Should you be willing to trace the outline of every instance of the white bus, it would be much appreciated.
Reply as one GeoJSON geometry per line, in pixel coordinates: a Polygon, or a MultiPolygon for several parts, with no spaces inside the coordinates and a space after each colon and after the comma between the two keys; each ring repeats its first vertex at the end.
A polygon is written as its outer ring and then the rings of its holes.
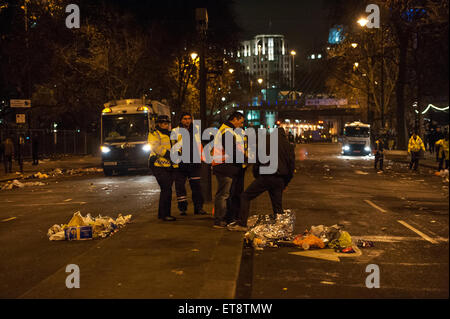
{"type": "Polygon", "coordinates": [[[370,125],[357,121],[345,124],[342,151],[342,155],[370,155],[371,153],[370,125]]]}
{"type": "Polygon", "coordinates": [[[101,142],[102,164],[105,176],[110,176],[115,172],[126,172],[130,170],[149,170],[148,159],[150,151],[150,146],[148,143],[148,134],[154,130],[156,119],[158,115],[166,115],[170,117],[170,107],[160,102],[153,100],[152,101],[140,99],[124,99],[105,103],[101,116],[101,142]]]}

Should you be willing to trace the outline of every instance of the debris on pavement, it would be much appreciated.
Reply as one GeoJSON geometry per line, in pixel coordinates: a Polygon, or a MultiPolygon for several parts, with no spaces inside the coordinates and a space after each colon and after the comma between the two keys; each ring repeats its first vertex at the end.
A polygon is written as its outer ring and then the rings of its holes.
{"type": "Polygon", "coordinates": [[[361,239],[357,241],[357,246],[360,248],[367,248],[374,247],[374,243],[372,241],[362,240],[361,239]]]}
{"type": "Polygon", "coordinates": [[[1,190],[10,190],[16,188],[22,188],[32,186],[43,186],[47,184],[40,182],[27,182],[23,183],[17,180],[12,180],[14,181],[9,181],[1,186],[0,189],[1,190]]]}
{"type": "Polygon", "coordinates": [[[47,235],[51,241],[58,240],[81,240],[101,238],[105,238],[113,234],[130,222],[132,215],[122,216],[120,213],[115,220],[110,217],[100,215],[94,219],[89,213],[84,218],[79,211],[77,211],[68,223],[59,225],[56,224],[49,228],[47,235]]]}
{"type": "Polygon", "coordinates": [[[359,175],[368,175],[369,173],[358,170],[355,170],[355,173],[359,175]]]}
{"type": "Polygon", "coordinates": [[[252,244],[255,249],[260,250],[266,247],[278,247],[277,241],[282,240],[292,241],[295,222],[295,213],[290,210],[284,210],[284,214],[277,214],[276,220],[272,215],[254,215],[248,218],[248,231],[245,233],[244,237],[247,243],[252,244]]]}

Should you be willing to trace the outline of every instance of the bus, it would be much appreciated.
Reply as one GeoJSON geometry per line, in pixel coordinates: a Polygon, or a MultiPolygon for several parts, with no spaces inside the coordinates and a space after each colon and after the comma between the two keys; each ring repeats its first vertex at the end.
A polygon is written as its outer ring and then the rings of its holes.
{"type": "Polygon", "coordinates": [[[350,123],[346,123],[344,127],[344,133],[342,151],[342,155],[370,155],[371,153],[370,125],[357,121],[350,123]]]}
{"type": "Polygon", "coordinates": [[[124,99],[122,100],[112,101],[105,103],[101,115],[101,144],[102,166],[105,176],[111,176],[114,172],[118,173],[122,173],[133,170],[149,170],[148,160],[151,149],[148,143],[148,134],[154,130],[156,121],[158,115],[166,115],[170,117],[170,107],[156,100],[132,99],[124,99]]]}

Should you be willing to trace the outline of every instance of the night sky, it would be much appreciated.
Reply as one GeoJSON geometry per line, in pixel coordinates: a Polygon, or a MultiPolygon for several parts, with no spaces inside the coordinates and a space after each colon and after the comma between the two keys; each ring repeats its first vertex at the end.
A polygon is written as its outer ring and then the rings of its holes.
{"type": "Polygon", "coordinates": [[[248,40],[259,34],[264,34],[269,32],[269,21],[271,21],[271,26],[270,33],[279,34],[283,34],[288,40],[292,49],[297,50],[298,54],[304,55],[307,51],[313,50],[322,46],[326,43],[328,38],[329,22],[327,19],[328,12],[325,8],[324,3],[325,0],[235,0],[235,11],[239,25],[243,29],[243,37],[248,40]]]}

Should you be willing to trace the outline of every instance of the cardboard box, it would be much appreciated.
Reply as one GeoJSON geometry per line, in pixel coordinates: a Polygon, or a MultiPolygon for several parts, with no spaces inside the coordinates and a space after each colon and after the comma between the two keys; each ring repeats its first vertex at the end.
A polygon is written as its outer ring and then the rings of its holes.
{"type": "Polygon", "coordinates": [[[69,227],[65,229],[65,240],[71,241],[74,240],[87,240],[92,239],[92,226],[80,226],[78,227],[69,227]]]}

